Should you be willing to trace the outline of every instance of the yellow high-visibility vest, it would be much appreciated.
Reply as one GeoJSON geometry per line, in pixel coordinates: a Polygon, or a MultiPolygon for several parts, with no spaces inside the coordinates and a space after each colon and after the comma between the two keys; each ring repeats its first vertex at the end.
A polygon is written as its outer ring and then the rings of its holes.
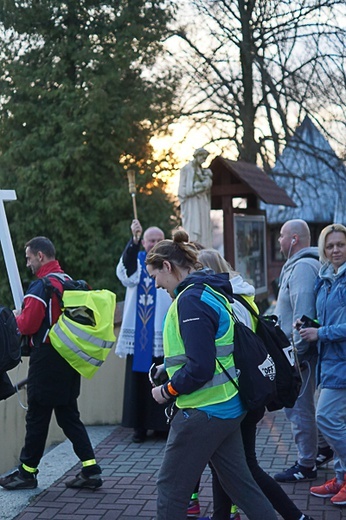
{"type": "MultiPolygon", "coordinates": [[[[238,392],[234,385],[225,374],[220,366],[216,362],[215,370],[213,378],[199,389],[189,394],[178,395],[176,402],[177,408],[196,408],[224,402],[235,396],[238,392]]],[[[172,303],[167,313],[165,321],[163,334],[164,342],[165,366],[169,378],[187,362],[184,344],[180,332],[178,310],[178,301],[180,296],[194,284],[191,284],[182,291],[172,303]]],[[[237,382],[236,370],[234,364],[233,353],[234,347],[233,342],[234,330],[233,323],[224,307],[230,306],[228,299],[211,287],[206,285],[209,290],[205,292],[209,304],[222,312],[225,312],[229,320],[228,327],[224,334],[215,340],[216,356],[220,361],[231,378],[237,382]],[[221,299],[225,303],[219,303],[221,299]]]]}
{"type": "Polygon", "coordinates": [[[105,361],[109,353],[115,344],[116,338],[114,332],[114,316],[116,304],[116,296],[113,292],[104,289],[87,291],[73,290],[65,290],[62,295],[63,305],[63,311],[58,320],[52,327],[49,333],[49,337],[52,345],[67,362],[77,371],[86,378],[91,378],[105,361]]]}

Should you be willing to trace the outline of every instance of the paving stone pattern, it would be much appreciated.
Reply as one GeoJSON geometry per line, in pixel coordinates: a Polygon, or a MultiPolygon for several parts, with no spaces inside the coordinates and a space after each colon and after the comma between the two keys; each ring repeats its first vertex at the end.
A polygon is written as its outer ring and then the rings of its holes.
{"type": "MultiPolygon", "coordinates": [[[[163,439],[150,436],[144,444],[131,444],[132,431],[115,425],[113,432],[96,447],[96,456],[103,469],[104,485],[96,491],[67,489],[63,483],[79,471],[78,465],[72,468],[50,487],[39,495],[17,516],[15,520],[136,520],[155,520],[156,500],[156,477],[161,461],[165,443],[163,439]]],[[[296,459],[296,452],[289,425],[283,411],[268,413],[258,426],[257,448],[258,458],[263,468],[272,474],[294,464],[296,459]]],[[[346,519],[346,508],[332,506],[329,499],[325,500],[309,495],[310,482],[293,484],[284,484],[284,488],[301,510],[310,515],[316,520],[337,520],[346,519]]],[[[200,493],[201,510],[202,517],[210,514],[212,510],[211,471],[207,468],[202,477],[200,493]]],[[[325,468],[319,470],[315,485],[333,477],[333,466],[330,462],[325,468]]],[[[247,520],[246,516],[242,514],[240,519],[247,520]]]]}

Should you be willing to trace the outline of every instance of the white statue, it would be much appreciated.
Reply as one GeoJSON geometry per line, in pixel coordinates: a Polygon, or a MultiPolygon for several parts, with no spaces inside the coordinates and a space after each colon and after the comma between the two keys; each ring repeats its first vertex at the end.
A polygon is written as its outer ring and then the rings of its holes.
{"type": "Polygon", "coordinates": [[[181,169],[180,174],[180,179],[178,191],[178,196],[181,207],[182,226],[188,232],[190,240],[201,244],[207,248],[212,247],[212,233],[210,213],[211,207],[211,197],[210,192],[212,184],[212,170],[205,168],[201,168],[209,154],[204,148],[198,148],[193,155],[194,159],[181,169]]]}

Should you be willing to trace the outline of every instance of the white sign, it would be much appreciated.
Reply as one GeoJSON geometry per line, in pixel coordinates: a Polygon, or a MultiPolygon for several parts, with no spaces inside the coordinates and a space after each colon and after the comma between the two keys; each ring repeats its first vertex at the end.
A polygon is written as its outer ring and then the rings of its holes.
{"type": "Polygon", "coordinates": [[[4,206],[4,202],[7,201],[17,200],[16,194],[14,190],[0,190],[0,238],[5,262],[8,274],[11,289],[16,309],[21,309],[23,298],[23,291],[15,255],[12,243],[8,224],[4,206]]]}

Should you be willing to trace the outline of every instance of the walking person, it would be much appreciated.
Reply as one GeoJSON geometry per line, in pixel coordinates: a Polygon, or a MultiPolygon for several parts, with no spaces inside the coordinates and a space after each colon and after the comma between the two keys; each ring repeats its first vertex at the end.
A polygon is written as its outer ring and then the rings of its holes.
{"type": "Polygon", "coordinates": [[[318,342],[318,349],[317,382],[321,388],[316,411],[317,423],[319,428],[334,451],[334,463],[335,477],[324,484],[310,488],[310,493],[315,496],[323,498],[330,498],[331,504],[346,507],[346,369],[346,227],[340,224],[332,224],[323,229],[319,238],[319,251],[322,264],[316,286],[317,297],[316,299],[317,317],[319,328],[300,328],[299,333],[305,341],[318,342]]]}
{"type": "Polygon", "coordinates": [[[315,415],[315,406],[317,349],[316,344],[305,341],[293,327],[293,323],[304,315],[314,319],[316,315],[314,286],[320,266],[317,247],[311,247],[311,240],[309,228],[305,220],[288,220],[281,228],[279,240],[281,251],[286,259],[280,275],[279,284],[279,292],[275,312],[278,317],[280,326],[297,349],[298,358],[301,367],[302,385],[301,391],[294,407],[285,409],[286,416],[291,423],[292,432],[298,453],[298,460],[293,466],[278,473],[273,477],[279,482],[285,483],[290,482],[311,481],[317,477],[317,465],[322,465],[332,459],[333,455],[332,451],[323,437],[318,432],[315,415]]]}
{"type": "Polygon", "coordinates": [[[132,442],[141,443],[145,441],[149,429],[161,434],[167,434],[168,427],[163,407],[159,406],[151,397],[151,387],[147,376],[149,368],[153,363],[161,365],[163,358],[163,349],[162,330],[164,317],[172,301],[167,292],[161,289],[156,290],[154,281],[150,279],[146,269],[145,260],[148,253],[155,244],[164,239],[164,232],[159,227],[150,227],[143,232],[140,222],[135,219],[131,225],[132,238],[128,242],[116,268],[116,274],[126,290],[123,318],[122,324],[116,346],[116,354],[120,357],[126,357],[126,365],[122,423],[124,427],[133,428],[132,442]],[[144,250],[141,252],[141,244],[144,250]]]}
{"type": "MultiPolygon", "coordinates": [[[[265,413],[265,406],[256,410],[248,411],[241,424],[241,432],[247,464],[255,480],[276,511],[281,515],[284,520],[314,520],[299,509],[276,481],[262,469],[257,460],[256,447],[257,424],[263,417],[265,413]]],[[[216,272],[228,272],[233,294],[242,296],[258,313],[257,307],[254,302],[255,290],[253,286],[244,281],[240,274],[234,271],[230,264],[222,257],[218,251],[211,249],[204,249],[198,253],[198,260],[205,266],[216,272]]],[[[240,520],[240,514],[230,498],[222,488],[215,470],[211,467],[213,478],[213,500],[214,506],[211,520],[240,520]]],[[[249,327],[253,329],[252,317],[249,312],[240,302],[235,300],[232,306],[237,317],[249,327]]]]}
{"type": "Polygon", "coordinates": [[[240,425],[245,413],[236,388],[224,373],[224,368],[232,378],[236,378],[232,349],[233,335],[233,322],[226,307],[230,305],[232,294],[228,273],[209,274],[201,268],[195,247],[188,243],[188,234],[182,230],[175,233],[173,240],[164,240],[152,248],[146,259],[148,273],[155,280],[156,286],[166,289],[174,300],[167,314],[164,327],[164,343],[165,367],[169,378],[167,382],[152,389],[152,395],[158,403],[165,404],[174,396],[178,410],[172,421],[161,468],[158,477],[157,520],[185,520],[189,500],[196,483],[207,463],[211,461],[223,488],[243,510],[250,520],[277,520],[276,515],[271,505],[255,482],[247,466],[241,438],[240,425]]]}
{"type": "Polygon", "coordinates": [[[50,343],[48,335],[50,328],[58,319],[61,313],[60,303],[55,293],[47,300],[44,283],[41,278],[56,274],[49,279],[51,283],[62,294],[63,288],[59,278],[71,279],[64,272],[55,256],[55,247],[48,238],[40,236],[32,239],[25,245],[27,266],[37,278],[29,287],[24,297],[23,310],[16,316],[18,328],[21,334],[30,336],[30,356],[27,389],[28,408],[26,416],[26,431],[25,442],[20,455],[20,464],[14,472],[0,479],[0,485],[8,490],[33,489],[38,485],[37,477],[39,464],[44,452],[50,422],[53,410],[58,424],[66,436],[72,443],[74,451],[81,462],[82,468],[75,478],[65,483],[66,487],[95,489],[102,486],[101,469],[96,461],[94,451],[84,425],[80,419],[77,402],[80,391],[80,375],[55,349],[50,343]]]}

